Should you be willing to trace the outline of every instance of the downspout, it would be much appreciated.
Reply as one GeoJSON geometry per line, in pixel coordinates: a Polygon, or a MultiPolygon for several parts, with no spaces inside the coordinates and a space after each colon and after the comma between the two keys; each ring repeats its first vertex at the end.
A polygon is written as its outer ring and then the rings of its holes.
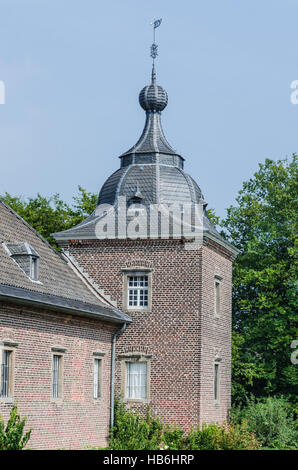
{"type": "Polygon", "coordinates": [[[110,398],[110,427],[111,429],[114,425],[114,385],[115,363],[115,359],[116,341],[118,336],[124,332],[128,324],[124,323],[121,329],[115,332],[114,336],[113,334],[112,345],[111,366],[111,377],[110,398]]]}

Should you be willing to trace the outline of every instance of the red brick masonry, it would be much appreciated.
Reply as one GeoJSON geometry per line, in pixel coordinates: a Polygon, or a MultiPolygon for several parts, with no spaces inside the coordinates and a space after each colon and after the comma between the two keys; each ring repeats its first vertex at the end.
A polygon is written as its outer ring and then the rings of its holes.
{"type": "MultiPolygon", "coordinates": [[[[119,309],[125,311],[127,306],[122,305],[124,276],[122,269],[130,267],[134,269],[145,267],[152,269],[152,311],[130,312],[133,322],[117,342],[116,382],[118,395],[121,391],[120,354],[133,351],[151,354],[150,401],[151,410],[168,423],[176,423],[187,429],[191,426],[201,422],[221,422],[226,419],[230,404],[231,382],[231,312],[232,258],[230,252],[210,239],[199,250],[185,250],[184,242],[180,240],[84,240],[71,242],[68,247],[70,253],[89,276],[115,300],[119,309]],[[221,277],[220,312],[219,319],[214,315],[214,283],[215,275],[221,277]],[[219,360],[220,367],[219,372],[220,382],[218,403],[214,399],[214,360],[219,360]]],[[[130,402],[130,406],[146,411],[148,403],[130,402]]]]}
{"type": "MultiPolygon", "coordinates": [[[[15,349],[14,402],[17,403],[20,414],[28,417],[28,426],[33,428],[28,447],[34,449],[83,449],[87,446],[106,446],[109,424],[111,348],[111,338],[119,326],[62,314],[54,314],[48,311],[24,308],[0,303],[0,341],[10,341],[18,344],[15,349]],[[52,347],[65,348],[64,359],[63,397],[61,401],[55,402],[51,399],[52,375],[52,347]],[[103,372],[102,397],[95,401],[93,397],[93,352],[103,352],[103,372]]],[[[6,403],[0,397],[0,414],[7,420],[12,404],[6,403]]]]}

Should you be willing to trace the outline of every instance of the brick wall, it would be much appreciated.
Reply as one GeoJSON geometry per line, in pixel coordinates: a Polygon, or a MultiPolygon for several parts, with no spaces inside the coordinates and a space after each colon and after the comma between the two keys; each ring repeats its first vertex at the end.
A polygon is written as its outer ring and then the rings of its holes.
{"type": "Polygon", "coordinates": [[[232,264],[229,258],[222,255],[212,248],[203,246],[201,254],[201,271],[202,293],[200,304],[200,309],[201,313],[200,318],[200,369],[201,371],[199,389],[200,389],[200,422],[222,422],[226,420],[231,401],[231,334],[232,264]],[[218,275],[221,279],[220,298],[220,313],[218,317],[214,315],[214,277],[218,275]],[[217,359],[219,366],[219,398],[217,404],[214,400],[214,364],[217,359]]]}
{"type": "MultiPolygon", "coordinates": [[[[0,303],[0,341],[9,340],[18,344],[15,351],[14,397],[21,415],[28,418],[28,426],[33,428],[28,446],[33,449],[83,449],[87,446],[106,446],[109,424],[111,345],[111,337],[119,326],[62,314],[53,314],[46,311],[25,308],[0,303]],[[66,349],[64,361],[63,400],[59,405],[51,400],[52,354],[52,346],[59,346],[66,349]],[[93,399],[93,352],[104,352],[102,398],[97,401],[93,399]]],[[[3,402],[0,397],[0,414],[7,420],[12,405],[3,402]]]]}
{"type": "MultiPolygon", "coordinates": [[[[230,253],[214,243],[210,243],[199,250],[185,250],[182,240],[84,240],[71,242],[67,248],[79,264],[100,287],[116,301],[119,309],[126,310],[122,304],[123,292],[123,268],[147,267],[152,269],[152,312],[129,312],[134,321],[117,341],[116,385],[118,394],[121,390],[121,376],[120,355],[129,351],[142,352],[151,355],[150,405],[153,412],[160,416],[166,423],[177,423],[186,429],[199,422],[223,421],[226,417],[230,401],[230,359],[231,337],[231,264],[230,253]],[[218,319],[214,318],[214,274],[222,275],[222,316],[218,319]],[[213,397],[213,378],[214,356],[221,355],[220,372],[220,403],[215,405],[213,397]]],[[[129,403],[133,408],[146,411],[147,403],[129,403]]]]}

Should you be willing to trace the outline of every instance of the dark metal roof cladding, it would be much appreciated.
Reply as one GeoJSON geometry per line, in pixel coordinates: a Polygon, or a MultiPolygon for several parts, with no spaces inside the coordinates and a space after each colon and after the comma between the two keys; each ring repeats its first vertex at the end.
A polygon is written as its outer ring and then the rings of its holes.
{"type": "Polygon", "coordinates": [[[106,204],[117,206],[118,197],[124,196],[129,200],[136,192],[140,192],[142,196],[142,204],[147,206],[151,204],[192,203],[204,204],[204,231],[214,236],[219,240],[223,240],[208,218],[205,201],[201,190],[195,181],[183,171],[184,158],[177,153],[168,142],[164,134],[161,123],[161,111],[167,106],[168,98],[166,91],[160,86],[156,84],[156,74],[153,66],[151,84],[143,88],[139,96],[140,105],[146,112],[146,119],[143,132],[136,144],[120,156],[122,166],[108,178],[100,190],[97,205],[98,209],[80,224],[68,230],[53,235],[58,239],[96,238],[95,229],[99,218],[104,217],[104,213],[99,206],[106,204]]]}
{"type": "Polygon", "coordinates": [[[142,108],[146,111],[154,111],[152,112],[161,111],[167,106],[168,100],[168,96],[166,91],[161,86],[156,84],[156,73],[153,65],[152,74],[152,81],[150,85],[144,87],[141,91],[139,97],[139,102],[142,108]]]}
{"type": "Polygon", "coordinates": [[[154,158],[157,153],[161,154],[177,156],[179,158],[175,160],[175,164],[183,167],[183,160],[171,146],[168,142],[164,134],[161,123],[161,111],[167,106],[168,100],[168,96],[166,91],[161,86],[156,84],[156,75],[154,67],[152,70],[152,83],[141,90],[139,97],[139,102],[141,106],[146,112],[146,120],[143,132],[137,143],[131,148],[120,156],[122,160],[121,165],[126,166],[134,162],[139,162],[139,160],[136,156],[146,156],[146,154],[153,154],[151,160],[153,162],[159,162],[154,158]],[[128,156],[133,156],[134,159],[124,158],[128,156]]]}
{"type": "Polygon", "coordinates": [[[38,254],[35,249],[25,242],[21,242],[19,243],[7,243],[6,246],[12,257],[22,255],[30,255],[38,257],[40,256],[38,254]]]}
{"type": "Polygon", "coordinates": [[[110,176],[101,189],[98,200],[98,204],[115,204],[119,196],[125,196],[129,199],[137,186],[143,197],[142,204],[154,204],[178,202],[187,202],[198,203],[202,201],[203,197],[200,189],[194,180],[183,171],[183,159],[171,146],[166,139],[161,124],[161,111],[166,107],[168,100],[166,91],[160,86],[156,84],[156,73],[153,67],[151,85],[144,87],[140,94],[139,99],[141,106],[146,112],[146,120],[144,129],[141,136],[136,144],[126,152],[121,155],[121,168],[110,176]]]}

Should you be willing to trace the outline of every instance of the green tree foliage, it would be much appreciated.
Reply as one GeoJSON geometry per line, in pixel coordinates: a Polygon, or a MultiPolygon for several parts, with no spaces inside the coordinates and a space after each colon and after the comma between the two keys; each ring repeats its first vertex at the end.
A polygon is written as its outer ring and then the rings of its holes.
{"type": "Polygon", "coordinates": [[[12,196],[8,193],[0,197],[0,199],[12,208],[54,247],[57,248],[57,245],[54,239],[50,234],[71,228],[85,219],[88,215],[92,213],[96,206],[97,196],[78,186],[78,195],[73,198],[73,204],[69,205],[62,201],[58,193],[49,198],[44,197],[39,194],[34,198],[25,199],[19,196],[12,196]]]}
{"type": "Polygon", "coordinates": [[[72,224],[75,225],[82,221],[95,210],[97,202],[98,195],[87,191],[80,186],[78,186],[78,192],[77,196],[73,197],[73,215],[72,224]]]}
{"type": "Polygon", "coordinates": [[[215,210],[212,208],[208,209],[207,208],[207,213],[208,217],[212,224],[216,227],[220,222],[220,217],[215,214],[215,210]]]}
{"type": "Polygon", "coordinates": [[[233,327],[234,331],[233,358],[233,389],[234,399],[244,400],[246,394],[250,392],[258,396],[273,394],[289,395],[294,400],[298,385],[297,366],[291,363],[290,358],[292,352],[291,343],[297,336],[296,292],[297,288],[297,263],[295,258],[297,247],[297,156],[276,162],[267,159],[264,164],[259,164],[259,169],[249,181],[245,182],[236,200],[238,205],[229,208],[223,224],[228,240],[241,250],[234,265],[233,306],[233,327]]]}
{"type": "Polygon", "coordinates": [[[21,419],[16,406],[13,406],[11,410],[10,417],[8,421],[6,427],[2,417],[0,415],[0,450],[22,450],[26,445],[30,439],[31,429],[26,432],[24,430],[26,422],[26,418],[21,419]]]}

